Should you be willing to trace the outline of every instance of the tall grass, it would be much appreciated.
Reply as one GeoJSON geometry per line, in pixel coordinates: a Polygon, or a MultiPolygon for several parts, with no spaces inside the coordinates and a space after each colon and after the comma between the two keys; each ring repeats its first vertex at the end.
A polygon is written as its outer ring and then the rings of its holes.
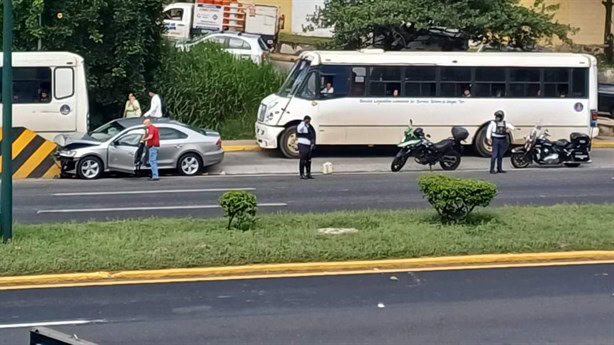
{"type": "Polygon", "coordinates": [[[253,136],[253,127],[261,100],[278,89],[283,81],[283,76],[274,70],[273,66],[268,63],[258,65],[249,60],[237,59],[214,44],[203,43],[193,46],[189,52],[180,51],[170,46],[157,76],[156,84],[163,99],[165,111],[169,116],[177,120],[194,126],[222,131],[223,139],[235,139],[253,136]]]}

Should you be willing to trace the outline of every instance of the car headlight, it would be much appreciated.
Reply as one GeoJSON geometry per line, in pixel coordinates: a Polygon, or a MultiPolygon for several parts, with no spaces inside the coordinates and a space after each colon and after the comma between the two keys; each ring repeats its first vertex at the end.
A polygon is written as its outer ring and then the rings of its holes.
{"type": "Polygon", "coordinates": [[[61,157],[68,157],[70,158],[74,157],[77,153],[76,151],[60,151],[59,153],[61,157]]]}

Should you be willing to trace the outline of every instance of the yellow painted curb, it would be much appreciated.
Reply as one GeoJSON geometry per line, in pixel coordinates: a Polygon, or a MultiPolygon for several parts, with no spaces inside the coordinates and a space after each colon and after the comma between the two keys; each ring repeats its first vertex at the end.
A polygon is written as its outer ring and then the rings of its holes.
{"type": "Polygon", "coordinates": [[[580,251],[577,252],[475,255],[404,259],[360,261],[303,263],[266,264],[220,267],[152,270],[58,274],[0,277],[0,290],[53,287],[58,286],[76,286],[129,284],[161,282],[258,278],[265,278],[285,276],[297,276],[368,273],[401,270],[432,270],[472,268],[484,268],[488,266],[501,265],[531,266],[537,264],[562,264],[614,262],[614,251],[580,251]]]}
{"type": "Polygon", "coordinates": [[[257,152],[263,150],[257,145],[243,145],[239,146],[223,146],[224,152],[257,152]]]}
{"type": "Polygon", "coordinates": [[[614,142],[612,141],[603,142],[593,141],[592,146],[594,148],[614,148],[614,142]]]}

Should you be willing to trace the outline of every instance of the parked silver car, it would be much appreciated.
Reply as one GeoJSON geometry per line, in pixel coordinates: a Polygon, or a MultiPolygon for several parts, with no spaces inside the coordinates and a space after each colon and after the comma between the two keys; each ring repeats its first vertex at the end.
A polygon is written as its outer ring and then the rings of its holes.
{"type": "MultiPolygon", "coordinates": [[[[145,131],[142,118],[131,118],[114,120],[85,135],[73,136],[58,135],[55,139],[60,148],[55,156],[61,161],[63,173],[74,174],[83,179],[96,179],[104,173],[113,171],[129,173],[136,173],[135,155],[145,131]]],[[[158,164],[160,169],[177,169],[180,174],[188,176],[196,175],[205,167],[217,164],[223,160],[224,154],[220,135],[216,132],[194,128],[176,121],[163,118],[152,118],[153,123],[160,131],[160,150],[158,156],[158,164]]],[[[146,165],[141,169],[149,169],[146,165]]]]}

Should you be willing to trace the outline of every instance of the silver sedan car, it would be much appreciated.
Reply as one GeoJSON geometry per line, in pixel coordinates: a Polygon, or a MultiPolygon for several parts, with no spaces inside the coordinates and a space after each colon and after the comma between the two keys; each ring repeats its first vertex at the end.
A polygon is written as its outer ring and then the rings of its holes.
{"type": "MultiPolygon", "coordinates": [[[[61,135],[55,138],[55,142],[60,146],[56,155],[62,166],[62,172],[66,174],[74,174],[83,179],[96,179],[106,172],[113,172],[136,173],[138,169],[149,169],[147,165],[140,167],[136,162],[140,159],[135,159],[140,142],[145,133],[142,118],[132,118],[114,120],[85,135],[73,136],[67,136],[61,135]]],[[[216,132],[194,128],[176,121],[163,118],[153,118],[152,122],[160,131],[160,150],[158,156],[159,169],[177,169],[180,174],[188,176],[196,175],[205,167],[217,164],[223,160],[224,154],[220,135],[216,132]]]]}

